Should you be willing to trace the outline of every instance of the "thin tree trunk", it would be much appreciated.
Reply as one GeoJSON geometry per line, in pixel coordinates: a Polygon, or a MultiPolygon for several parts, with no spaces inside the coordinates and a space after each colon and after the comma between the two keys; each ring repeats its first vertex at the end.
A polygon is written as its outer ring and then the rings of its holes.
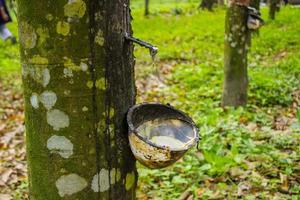
{"type": "Polygon", "coordinates": [[[250,6],[256,8],[259,12],[260,8],[260,0],[251,0],[250,2],[250,6]]]}
{"type": "Polygon", "coordinates": [[[279,8],[278,5],[278,0],[269,0],[269,18],[272,20],[276,19],[275,18],[276,12],[280,11],[277,9],[279,8]]]}
{"type": "MultiPolygon", "coordinates": [[[[252,7],[259,11],[260,11],[260,0],[250,0],[250,7],[252,7]]],[[[258,29],[254,31],[252,31],[251,35],[254,36],[256,35],[257,37],[259,34],[259,29],[258,29]]],[[[249,46],[251,46],[251,40],[249,40],[249,46]]]]}
{"type": "Polygon", "coordinates": [[[113,0],[107,1],[85,0],[71,0],[67,1],[53,0],[18,0],[18,14],[25,103],[27,155],[29,172],[30,198],[36,200],[58,200],[65,199],[88,200],[111,199],[135,199],[135,192],[137,177],[134,159],[128,145],[125,117],[128,108],[135,103],[135,92],[133,62],[133,46],[124,40],[124,31],[131,32],[129,6],[128,0],[113,0]]]}
{"type": "Polygon", "coordinates": [[[145,0],[145,16],[148,16],[149,14],[149,0],[145,0]]]}
{"type": "Polygon", "coordinates": [[[247,101],[247,89],[248,85],[247,66],[247,55],[249,42],[250,38],[250,34],[247,28],[247,8],[244,6],[248,6],[249,2],[240,1],[229,2],[229,7],[227,11],[226,17],[225,40],[224,69],[225,77],[223,89],[222,102],[222,106],[234,106],[234,107],[246,105],[247,101]]]}
{"type": "Polygon", "coordinates": [[[204,10],[206,9],[210,11],[213,11],[213,5],[215,2],[215,0],[202,0],[198,8],[199,9],[200,8],[204,10]]]}

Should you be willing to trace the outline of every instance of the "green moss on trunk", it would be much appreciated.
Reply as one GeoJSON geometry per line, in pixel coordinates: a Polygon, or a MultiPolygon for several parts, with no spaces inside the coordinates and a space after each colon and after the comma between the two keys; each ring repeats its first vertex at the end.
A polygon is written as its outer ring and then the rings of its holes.
{"type": "Polygon", "coordinates": [[[222,100],[222,106],[244,106],[247,102],[247,87],[248,83],[247,68],[247,55],[249,42],[250,38],[250,34],[246,26],[247,16],[247,11],[246,7],[233,4],[229,6],[226,16],[225,38],[224,67],[225,77],[224,84],[222,100]]]}
{"type": "Polygon", "coordinates": [[[18,0],[18,12],[24,87],[27,142],[27,151],[31,199],[40,200],[76,199],[80,200],[119,199],[134,199],[137,176],[134,159],[132,155],[128,144],[125,118],[126,110],[135,103],[135,94],[132,45],[126,42],[123,37],[124,31],[131,32],[130,23],[129,2],[125,0],[98,1],[92,0],[38,0],[18,0]]]}

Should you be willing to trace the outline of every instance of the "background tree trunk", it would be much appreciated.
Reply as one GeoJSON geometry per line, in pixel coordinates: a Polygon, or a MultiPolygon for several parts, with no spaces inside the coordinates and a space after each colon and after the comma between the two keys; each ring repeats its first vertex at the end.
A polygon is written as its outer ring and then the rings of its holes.
{"type": "MultiPolygon", "coordinates": [[[[259,12],[260,10],[260,0],[250,0],[250,7],[252,7],[258,10],[259,12]]],[[[252,36],[256,36],[254,35],[258,36],[259,34],[259,29],[255,30],[252,30],[251,35],[252,36]]],[[[249,46],[251,46],[251,40],[249,40],[249,46]]]]}
{"type": "Polygon", "coordinates": [[[279,12],[279,7],[280,9],[279,5],[279,1],[277,0],[269,0],[269,18],[272,20],[276,19],[275,18],[276,12],[279,12]]]}
{"type": "Polygon", "coordinates": [[[149,0],[145,0],[145,16],[148,16],[149,14],[149,0]]]}
{"type": "Polygon", "coordinates": [[[256,8],[259,12],[260,8],[260,0],[251,0],[250,2],[250,6],[256,8]]]}
{"type": "Polygon", "coordinates": [[[202,0],[198,8],[200,8],[204,10],[205,9],[209,10],[210,11],[214,10],[213,9],[213,6],[215,2],[215,0],[202,0]]]}
{"type": "Polygon", "coordinates": [[[113,0],[107,1],[85,0],[72,0],[68,1],[54,0],[18,0],[18,13],[25,102],[27,155],[29,172],[30,198],[36,200],[50,200],[67,199],[88,200],[111,199],[134,199],[137,177],[135,162],[128,144],[125,117],[128,108],[135,103],[134,69],[133,62],[133,46],[124,40],[124,31],[131,32],[129,6],[129,0],[113,0]]]}
{"type": "Polygon", "coordinates": [[[247,101],[247,88],[248,84],[247,67],[247,54],[250,37],[250,33],[246,27],[247,17],[247,8],[244,6],[237,5],[234,3],[229,3],[229,7],[226,15],[225,40],[224,69],[225,77],[223,89],[222,102],[222,106],[242,106],[246,105],[247,101]]]}

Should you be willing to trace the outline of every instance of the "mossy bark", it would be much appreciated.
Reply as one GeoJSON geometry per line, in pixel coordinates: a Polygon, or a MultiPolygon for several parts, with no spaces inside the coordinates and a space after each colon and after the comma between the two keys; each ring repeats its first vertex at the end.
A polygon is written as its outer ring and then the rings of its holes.
{"type": "Polygon", "coordinates": [[[230,4],[226,14],[225,37],[224,67],[225,78],[224,82],[222,100],[222,106],[234,106],[234,107],[246,105],[247,101],[247,88],[248,84],[247,65],[247,54],[250,42],[250,33],[247,27],[247,7],[234,4],[230,4]]]}
{"type": "Polygon", "coordinates": [[[131,32],[129,5],[128,0],[113,0],[107,1],[85,0],[18,0],[18,13],[25,102],[27,156],[28,162],[30,199],[41,200],[75,199],[80,200],[119,199],[134,199],[137,177],[134,158],[129,148],[125,118],[128,108],[135,103],[135,96],[133,50],[132,44],[125,41],[123,35],[127,32],[131,32]]]}

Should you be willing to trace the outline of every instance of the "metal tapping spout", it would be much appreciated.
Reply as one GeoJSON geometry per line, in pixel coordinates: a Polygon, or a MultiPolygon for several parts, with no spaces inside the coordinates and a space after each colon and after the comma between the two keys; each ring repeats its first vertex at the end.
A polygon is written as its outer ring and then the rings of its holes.
{"type": "Polygon", "coordinates": [[[125,36],[124,36],[126,40],[136,43],[143,47],[148,48],[151,56],[154,61],[154,59],[155,57],[158,52],[158,48],[155,46],[149,43],[134,37],[128,35],[128,33],[126,33],[125,36]]]}

